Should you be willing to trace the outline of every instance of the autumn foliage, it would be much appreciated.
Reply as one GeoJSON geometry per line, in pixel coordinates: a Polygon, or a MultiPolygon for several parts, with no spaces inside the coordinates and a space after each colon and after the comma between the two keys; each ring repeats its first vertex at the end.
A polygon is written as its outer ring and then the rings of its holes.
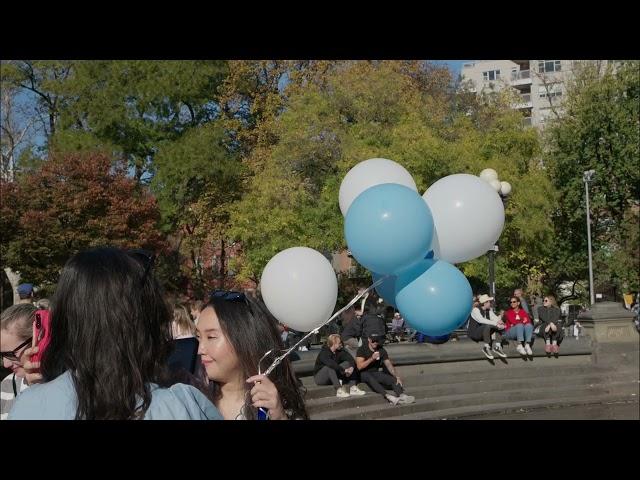
{"type": "Polygon", "coordinates": [[[53,155],[35,171],[25,175],[13,186],[3,185],[7,195],[3,195],[3,217],[11,218],[17,213],[18,220],[11,225],[15,230],[7,233],[7,242],[3,239],[4,264],[20,271],[23,279],[35,283],[56,283],[61,267],[72,254],[90,247],[106,245],[127,248],[146,248],[158,251],[164,247],[162,237],[157,228],[160,216],[156,201],[146,188],[127,175],[126,165],[104,153],[90,152],[53,155]]]}

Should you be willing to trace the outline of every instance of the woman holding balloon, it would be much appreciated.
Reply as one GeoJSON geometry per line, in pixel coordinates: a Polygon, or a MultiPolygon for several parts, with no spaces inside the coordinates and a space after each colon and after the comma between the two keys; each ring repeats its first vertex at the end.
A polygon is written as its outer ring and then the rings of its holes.
{"type": "Polygon", "coordinates": [[[259,302],[240,292],[217,291],[200,314],[197,329],[201,359],[209,381],[214,402],[224,419],[260,419],[266,413],[271,420],[302,419],[308,418],[301,393],[289,359],[285,358],[268,376],[259,373],[259,363],[266,352],[273,351],[278,354],[283,348],[276,321],[259,302]]]}

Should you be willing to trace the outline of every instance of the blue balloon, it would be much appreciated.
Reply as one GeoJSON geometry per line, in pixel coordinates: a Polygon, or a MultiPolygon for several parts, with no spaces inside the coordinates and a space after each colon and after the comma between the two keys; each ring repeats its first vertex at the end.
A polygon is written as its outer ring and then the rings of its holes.
{"type": "MultiPolygon", "coordinates": [[[[395,301],[395,288],[396,276],[390,276],[380,285],[375,288],[376,292],[383,298],[386,303],[396,308],[395,301]]],[[[374,282],[385,276],[372,272],[372,277],[374,282]]]]}
{"type": "Polygon", "coordinates": [[[449,334],[463,323],[468,317],[472,308],[472,289],[466,277],[454,266],[442,260],[438,260],[429,266],[422,262],[398,275],[396,282],[396,304],[403,317],[411,327],[429,336],[435,337],[449,334]],[[426,265],[427,268],[420,272],[426,265]]]}
{"type": "Polygon", "coordinates": [[[353,256],[362,266],[381,275],[394,274],[410,266],[417,261],[424,258],[431,247],[434,231],[433,217],[429,208],[423,198],[416,192],[402,185],[389,183],[374,186],[361,193],[352,203],[345,218],[345,237],[349,248],[353,256]]]}
{"type": "Polygon", "coordinates": [[[448,335],[438,336],[436,337],[426,336],[426,339],[425,339],[427,343],[437,344],[441,344],[445,343],[450,340],[451,334],[446,334],[448,335]]]}

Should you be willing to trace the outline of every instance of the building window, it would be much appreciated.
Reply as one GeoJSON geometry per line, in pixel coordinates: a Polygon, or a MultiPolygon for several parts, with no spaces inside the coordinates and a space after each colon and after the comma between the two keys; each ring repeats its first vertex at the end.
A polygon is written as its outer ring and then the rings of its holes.
{"type": "Polygon", "coordinates": [[[539,60],[538,65],[539,73],[557,72],[561,71],[561,60],[539,60]]]}
{"type": "Polygon", "coordinates": [[[500,70],[490,70],[492,71],[487,71],[483,72],[483,80],[486,81],[494,81],[500,79],[500,70]]]}
{"type": "Polygon", "coordinates": [[[546,86],[539,86],[539,98],[545,98],[550,97],[548,98],[558,97],[562,96],[562,87],[560,83],[555,83],[557,84],[553,84],[546,86]]]}

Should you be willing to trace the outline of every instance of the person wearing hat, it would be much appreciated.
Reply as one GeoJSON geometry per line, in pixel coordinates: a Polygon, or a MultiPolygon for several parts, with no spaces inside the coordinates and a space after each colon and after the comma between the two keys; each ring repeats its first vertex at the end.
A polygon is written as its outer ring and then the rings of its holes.
{"type": "Polygon", "coordinates": [[[19,294],[19,299],[18,304],[33,304],[33,285],[29,283],[24,283],[17,286],[17,290],[18,296],[19,294]]]}
{"type": "Polygon", "coordinates": [[[373,333],[368,336],[367,341],[358,349],[356,359],[356,364],[360,374],[361,381],[365,383],[375,392],[382,395],[386,399],[395,406],[398,404],[409,404],[415,402],[415,397],[404,394],[404,388],[401,379],[397,373],[386,351],[383,346],[384,340],[384,334],[373,333]],[[386,389],[393,390],[394,395],[386,393],[386,389]]]}
{"type": "Polygon", "coordinates": [[[495,336],[493,352],[505,359],[507,355],[503,352],[501,344],[502,337],[500,332],[504,330],[505,326],[501,319],[496,315],[491,308],[491,302],[494,298],[482,293],[478,299],[479,306],[474,306],[469,322],[468,331],[469,338],[477,342],[483,339],[484,343],[482,350],[485,356],[490,360],[494,359],[491,346],[492,340],[492,336],[495,336]]]}

